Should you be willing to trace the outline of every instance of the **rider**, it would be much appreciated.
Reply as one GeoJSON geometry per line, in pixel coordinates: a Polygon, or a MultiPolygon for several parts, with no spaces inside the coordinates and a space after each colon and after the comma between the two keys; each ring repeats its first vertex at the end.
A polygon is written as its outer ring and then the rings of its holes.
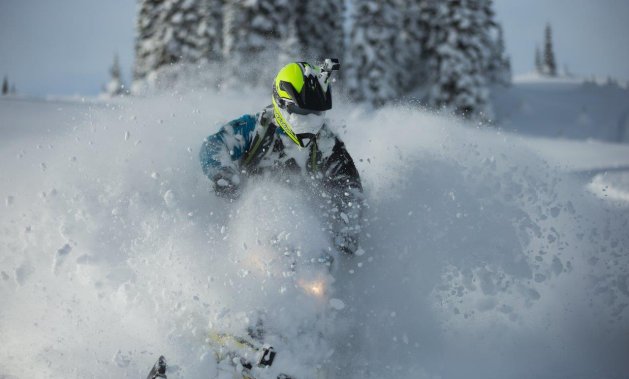
{"type": "Polygon", "coordinates": [[[200,153],[201,165],[204,173],[211,181],[216,195],[233,200],[240,195],[242,182],[241,178],[264,174],[279,176],[295,175],[300,178],[304,187],[312,190],[325,206],[325,215],[335,245],[339,251],[350,254],[357,250],[364,200],[360,178],[353,161],[344,144],[331,129],[324,112],[332,108],[332,101],[330,84],[332,71],[339,69],[338,59],[326,59],[322,67],[303,62],[295,62],[282,67],[273,82],[272,104],[256,115],[244,115],[224,125],[217,133],[210,136],[203,142],[200,153]]]}

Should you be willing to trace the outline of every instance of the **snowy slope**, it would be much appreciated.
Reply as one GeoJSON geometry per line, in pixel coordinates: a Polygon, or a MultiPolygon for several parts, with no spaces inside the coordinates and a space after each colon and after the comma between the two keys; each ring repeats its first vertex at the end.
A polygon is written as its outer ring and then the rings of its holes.
{"type": "Polygon", "coordinates": [[[613,84],[597,84],[584,81],[578,78],[546,78],[531,74],[515,78],[513,87],[507,88],[496,88],[492,96],[496,111],[496,119],[503,129],[524,134],[544,137],[576,139],[593,139],[612,142],[629,142],[629,89],[613,84]]]}
{"type": "MultiPolygon", "coordinates": [[[[247,268],[253,229],[267,234],[295,231],[292,242],[324,249],[328,241],[317,233],[316,211],[301,207],[301,194],[274,183],[251,183],[241,200],[231,205],[211,195],[196,158],[202,139],[232,117],[257,111],[269,101],[266,93],[253,91],[246,96],[235,93],[191,93],[143,99],[124,99],[111,104],[61,103],[0,100],[0,197],[3,201],[0,222],[0,378],[142,377],[159,354],[165,354],[175,367],[172,377],[205,378],[217,374],[205,340],[209,327],[233,327],[265,306],[283,310],[288,324],[318,311],[327,316],[315,330],[325,332],[326,365],[334,377],[367,378],[409,377],[476,378],[582,377],[625,378],[628,371],[629,313],[629,204],[592,194],[593,179],[582,171],[629,166],[629,146],[612,144],[528,138],[462,124],[453,119],[409,109],[389,108],[366,114],[346,104],[331,112],[361,174],[369,204],[366,229],[362,238],[363,255],[339,260],[329,299],[311,303],[282,295],[282,281],[257,277],[254,268],[247,268]],[[568,157],[574,149],[593,152],[584,166],[568,157]],[[271,204],[274,212],[260,216],[259,201],[271,204]]],[[[313,347],[292,350],[294,360],[307,359],[313,347]]],[[[627,182],[614,179],[619,189],[627,182]]]]}

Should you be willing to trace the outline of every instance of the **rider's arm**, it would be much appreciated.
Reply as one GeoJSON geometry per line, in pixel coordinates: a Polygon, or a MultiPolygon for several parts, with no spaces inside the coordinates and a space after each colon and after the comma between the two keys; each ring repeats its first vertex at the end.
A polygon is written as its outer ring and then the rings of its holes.
{"type": "Polygon", "coordinates": [[[330,225],[335,233],[334,242],[340,250],[347,253],[354,253],[358,247],[358,237],[361,230],[362,220],[361,215],[365,204],[362,186],[359,174],[350,155],[347,151],[344,144],[337,137],[332,152],[323,162],[323,181],[327,194],[330,198],[332,207],[329,214],[330,225]]]}
{"type": "Polygon", "coordinates": [[[226,195],[237,188],[240,180],[239,175],[240,161],[251,145],[256,124],[256,118],[251,115],[245,115],[237,119],[232,121],[222,127],[217,133],[210,136],[205,139],[201,147],[199,155],[201,166],[204,173],[212,182],[214,188],[218,195],[222,193],[226,195]]]}

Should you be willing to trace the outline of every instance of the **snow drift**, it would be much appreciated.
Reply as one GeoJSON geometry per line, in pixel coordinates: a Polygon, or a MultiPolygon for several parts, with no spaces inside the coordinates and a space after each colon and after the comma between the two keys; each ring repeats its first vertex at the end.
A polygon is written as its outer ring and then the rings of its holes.
{"type": "Polygon", "coordinates": [[[249,186],[242,198],[233,204],[213,196],[196,159],[201,141],[223,123],[246,112],[257,112],[269,101],[265,93],[253,91],[247,97],[232,92],[175,94],[143,99],[125,99],[107,104],[0,101],[3,138],[0,142],[0,193],[4,202],[0,220],[0,337],[0,377],[142,377],[160,354],[168,356],[174,378],[210,378],[217,373],[206,339],[209,328],[239,326],[262,308],[281,309],[271,320],[304,319],[314,311],[330,316],[312,328],[327,335],[323,346],[307,339],[290,348],[295,360],[306,360],[322,350],[332,377],[368,378],[407,377],[479,378],[496,377],[626,377],[629,333],[628,223],[627,204],[608,202],[590,193],[580,177],[560,171],[544,160],[519,138],[415,110],[391,107],[370,113],[343,104],[330,113],[362,176],[368,203],[360,256],[338,258],[330,297],[319,303],[294,303],[283,300],[281,283],[242,265],[258,243],[255,232],[267,237],[282,233],[307,236],[296,242],[325,249],[327,238],[318,233],[316,213],[299,205],[301,195],[272,182],[249,186]],[[260,209],[261,197],[270,207],[260,209]]]}

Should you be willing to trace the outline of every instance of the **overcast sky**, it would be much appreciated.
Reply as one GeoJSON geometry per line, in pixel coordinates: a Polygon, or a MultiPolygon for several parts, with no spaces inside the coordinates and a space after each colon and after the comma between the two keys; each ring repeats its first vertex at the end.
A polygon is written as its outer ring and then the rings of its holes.
{"type": "MultiPolygon", "coordinates": [[[[0,75],[8,75],[11,82],[16,84],[19,92],[34,95],[95,95],[107,80],[114,53],[118,53],[126,80],[128,80],[133,59],[133,43],[136,0],[0,0],[0,75]]],[[[508,52],[511,56],[514,74],[529,72],[533,66],[533,55],[536,44],[542,46],[544,25],[549,21],[553,27],[557,59],[560,67],[567,64],[572,72],[581,75],[612,76],[629,81],[629,0],[494,0],[498,21],[503,24],[508,52]]]]}
{"type": "Polygon", "coordinates": [[[134,23],[136,8],[136,0],[0,0],[0,75],[8,75],[10,81],[15,82],[19,92],[36,95],[60,94],[67,95],[81,94],[92,95],[99,93],[102,84],[108,80],[108,70],[112,63],[114,54],[118,51],[126,79],[130,78],[129,73],[133,58],[134,23]]]}

